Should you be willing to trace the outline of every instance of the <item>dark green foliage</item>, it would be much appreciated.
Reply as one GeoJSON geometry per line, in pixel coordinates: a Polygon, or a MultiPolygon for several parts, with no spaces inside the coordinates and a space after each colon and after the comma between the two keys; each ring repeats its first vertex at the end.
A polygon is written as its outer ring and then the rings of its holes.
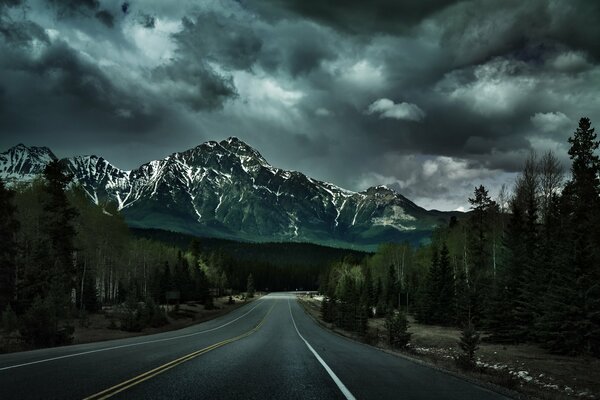
{"type": "Polygon", "coordinates": [[[89,276],[83,280],[83,295],[81,289],[78,290],[77,295],[77,304],[80,305],[80,309],[92,313],[99,311],[101,309],[101,305],[98,296],[98,291],[95,284],[93,277],[89,276]]]}
{"type": "Polygon", "coordinates": [[[479,349],[480,339],[480,334],[476,330],[473,324],[469,323],[464,326],[461,335],[458,345],[462,352],[457,358],[457,362],[462,368],[471,369],[475,367],[475,352],[479,349]]]}
{"type": "Polygon", "coordinates": [[[491,223],[491,216],[496,207],[495,202],[489,197],[487,189],[481,185],[474,190],[474,197],[468,199],[472,210],[469,220],[468,239],[468,253],[470,266],[466,281],[469,288],[469,302],[470,316],[477,322],[483,313],[483,306],[484,298],[490,286],[489,280],[491,275],[491,253],[490,249],[491,223]]]}
{"type": "Polygon", "coordinates": [[[424,285],[421,291],[421,301],[418,311],[417,316],[420,322],[448,325],[454,323],[456,316],[455,308],[456,306],[455,281],[453,273],[450,266],[449,251],[447,245],[444,243],[439,253],[436,249],[433,249],[432,260],[424,285]]]}
{"type": "Polygon", "coordinates": [[[444,242],[440,252],[439,269],[439,278],[437,279],[438,289],[436,319],[439,324],[448,325],[454,321],[455,293],[455,285],[453,273],[450,266],[449,251],[447,246],[444,242]]]}
{"type": "Polygon", "coordinates": [[[396,273],[396,268],[391,263],[388,268],[385,291],[384,290],[385,302],[390,308],[398,308],[399,301],[400,287],[399,279],[396,273]]]}
{"type": "Polygon", "coordinates": [[[120,326],[121,330],[129,332],[139,332],[144,328],[144,323],[143,306],[138,303],[137,299],[133,293],[130,293],[127,297],[126,301],[122,306],[120,310],[120,326]]]}
{"type": "Polygon", "coordinates": [[[408,331],[408,321],[405,314],[401,312],[391,312],[386,318],[385,323],[385,327],[387,331],[389,344],[394,348],[405,348],[410,341],[411,335],[408,331]]]}
{"type": "Polygon", "coordinates": [[[0,310],[5,309],[9,304],[15,300],[16,282],[16,266],[17,244],[17,233],[19,228],[19,224],[15,217],[16,208],[13,203],[14,199],[14,191],[6,188],[2,180],[0,180],[0,310]]]}
{"type": "Polygon", "coordinates": [[[47,256],[46,265],[52,269],[54,284],[62,286],[67,292],[75,287],[76,270],[73,257],[75,249],[74,242],[76,232],[72,222],[77,215],[77,211],[71,206],[66,193],[66,186],[70,183],[72,176],[66,174],[64,167],[60,162],[54,161],[49,163],[44,171],[44,190],[45,194],[43,207],[44,213],[42,228],[48,239],[47,256]]]}
{"type": "Polygon", "coordinates": [[[73,328],[69,326],[59,326],[59,315],[60,311],[57,307],[58,302],[50,296],[44,300],[38,296],[33,301],[27,312],[23,315],[21,324],[20,333],[26,342],[36,347],[61,345],[71,343],[72,339],[73,328]]]}
{"type": "Polygon", "coordinates": [[[148,326],[153,327],[159,327],[168,324],[168,319],[167,319],[165,311],[150,298],[145,301],[143,319],[148,326]]]}
{"type": "Polygon", "coordinates": [[[236,242],[222,239],[208,238],[196,238],[189,235],[153,229],[131,229],[134,235],[174,245],[184,250],[190,250],[190,243],[195,239],[194,252],[201,254],[207,259],[213,254],[219,261],[220,267],[226,274],[229,285],[234,290],[245,291],[248,275],[252,273],[256,290],[262,291],[303,290],[319,290],[320,276],[324,269],[333,263],[342,261],[349,255],[354,263],[359,263],[369,254],[361,251],[328,247],[307,243],[264,243],[236,242]]]}

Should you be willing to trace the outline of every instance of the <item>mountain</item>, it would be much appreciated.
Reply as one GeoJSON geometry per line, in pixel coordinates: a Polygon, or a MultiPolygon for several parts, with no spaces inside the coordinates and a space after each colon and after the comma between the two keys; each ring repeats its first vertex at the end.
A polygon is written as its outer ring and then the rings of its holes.
{"type": "MultiPolygon", "coordinates": [[[[373,187],[361,192],[352,192],[329,183],[312,179],[299,172],[282,170],[271,166],[258,151],[234,137],[218,142],[210,141],[188,150],[172,154],[164,159],[149,162],[132,171],[120,170],[101,157],[93,156],[78,156],[61,160],[77,182],[95,203],[112,201],[116,203],[130,226],[140,228],[157,228],[203,236],[252,241],[304,241],[337,246],[371,249],[382,242],[407,240],[414,243],[428,237],[436,224],[445,224],[454,213],[425,210],[398,193],[384,186],[373,187]]],[[[28,147],[20,144],[0,154],[0,178],[10,182],[29,181],[42,172],[45,165],[57,157],[46,147],[28,147]]]]}

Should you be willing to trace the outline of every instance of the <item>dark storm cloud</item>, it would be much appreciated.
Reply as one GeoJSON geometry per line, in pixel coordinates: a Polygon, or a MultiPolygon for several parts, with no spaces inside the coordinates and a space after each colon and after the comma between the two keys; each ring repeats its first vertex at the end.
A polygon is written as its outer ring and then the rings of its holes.
{"type": "Polygon", "coordinates": [[[114,15],[106,9],[101,9],[101,3],[97,0],[47,0],[50,5],[54,8],[58,17],[62,18],[85,17],[89,18],[93,17],[103,24],[107,27],[112,28],[114,25],[114,15]]]}
{"type": "MultiPolygon", "coordinates": [[[[0,84],[3,88],[4,100],[0,112],[2,119],[2,131],[14,134],[20,134],[43,129],[61,131],[65,134],[77,130],[93,121],[95,129],[112,131],[125,130],[144,130],[155,124],[158,118],[152,113],[157,110],[142,103],[118,86],[92,60],[85,60],[65,42],[59,40],[51,41],[45,30],[35,23],[25,20],[14,20],[3,13],[0,17],[0,51],[4,56],[0,62],[0,84]]],[[[109,132],[108,137],[114,136],[109,132]]]]}
{"type": "Polygon", "coordinates": [[[367,1],[359,0],[312,1],[298,0],[270,0],[261,2],[243,2],[247,7],[255,9],[261,14],[273,19],[286,18],[293,14],[315,20],[346,32],[364,34],[371,34],[375,32],[384,33],[402,33],[418,24],[425,18],[456,2],[448,0],[410,0],[406,1],[386,0],[367,1]]]}
{"type": "Polygon", "coordinates": [[[234,16],[225,16],[211,12],[198,15],[195,19],[182,18],[183,30],[173,36],[179,45],[180,54],[190,58],[216,62],[229,69],[248,69],[255,63],[262,44],[261,40],[247,22],[240,21],[234,16]]]}
{"type": "Polygon", "coordinates": [[[20,140],[0,139],[3,146],[32,138],[30,144],[54,146],[52,141],[39,142],[40,132],[57,135],[64,144],[83,134],[80,153],[89,153],[85,143],[93,142],[106,157],[127,168],[210,139],[238,136],[256,146],[274,165],[297,170],[357,191],[370,185],[387,184],[427,206],[452,209],[464,203],[475,182],[490,184],[492,194],[518,171],[530,150],[555,151],[566,165],[567,139],[583,115],[600,122],[600,1],[505,0],[423,1],[338,1],[328,2],[268,0],[263,2],[223,0],[208,2],[183,0],[175,6],[160,0],[137,2],[83,0],[0,0],[0,110],[2,129],[20,140]]]}

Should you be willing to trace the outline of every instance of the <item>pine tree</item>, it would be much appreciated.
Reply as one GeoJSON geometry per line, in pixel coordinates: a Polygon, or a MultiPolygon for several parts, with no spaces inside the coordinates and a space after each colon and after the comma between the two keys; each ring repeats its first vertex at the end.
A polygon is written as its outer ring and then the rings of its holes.
{"type": "Polygon", "coordinates": [[[16,208],[13,203],[14,193],[13,191],[5,187],[3,181],[0,179],[0,310],[4,310],[9,304],[15,300],[16,290],[16,264],[17,244],[16,235],[19,228],[19,224],[15,217],[16,208]]]}
{"type": "Polygon", "coordinates": [[[468,246],[469,262],[469,268],[467,278],[467,284],[469,287],[469,295],[471,317],[477,322],[482,315],[485,296],[490,286],[491,267],[492,263],[490,260],[490,212],[494,210],[496,206],[494,201],[489,197],[488,192],[482,184],[479,187],[475,188],[474,197],[468,199],[471,205],[472,212],[469,219],[469,228],[468,232],[469,240],[468,246]]]}
{"type": "Polygon", "coordinates": [[[76,272],[74,258],[74,241],[76,233],[73,223],[74,219],[77,215],[77,211],[70,205],[66,192],[67,185],[71,182],[72,176],[66,173],[63,165],[58,161],[51,161],[44,170],[44,216],[42,228],[48,239],[44,261],[50,271],[50,277],[45,290],[40,293],[43,297],[49,297],[52,291],[52,298],[59,302],[62,306],[68,305],[71,292],[76,288],[76,272]]]}
{"type": "Polygon", "coordinates": [[[555,351],[562,351],[570,353],[588,353],[600,356],[600,301],[600,183],[599,179],[600,167],[600,157],[595,153],[600,144],[588,118],[581,118],[578,128],[569,140],[570,145],[569,154],[572,161],[571,172],[573,177],[567,184],[563,192],[563,201],[562,214],[565,219],[563,235],[569,243],[566,262],[562,263],[565,279],[561,285],[555,285],[555,290],[568,298],[555,299],[557,310],[564,310],[568,308],[569,312],[556,312],[555,317],[561,320],[550,321],[546,318],[545,324],[560,324],[561,330],[568,339],[561,344],[554,341],[552,345],[555,351]]]}
{"type": "Polygon", "coordinates": [[[432,324],[437,322],[438,316],[438,311],[437,307],[439,300],[440,279],[439,258],[439,253],[436,248],[433,248],[431,263],[427,276],[420,292],[420,305],[417,313],[417,317],[420,322],[432,324]]]}
{"type": "Polygon", "coordinates": [[[396,271],[393,265],[389,264],[386,282],[385,295],[385,301],[389,308],[398,308],[399,284],[397,278],[396,271]]]}
{"type": "Polygon", "coordinates": [[[500,264],[496,280],[486,309],[485,326],[490,335],[490,339],[499,342],[519,342],[519,333],[515,316],[515,311],[523,279],[524,261],[527,257],[524,240],[525,232],[525,225],[520,203],[513,200],[510,204],[511,213],[504,237],[505,256],[500,264]]]}
{"type": "Polygon", "coordinates": [[[436,316],[437,322],[447,326],[454,321],[454,312],[453,312],[455,301],[455,284],[453,275],[450,264],[449,251],[445,242],[440,250],[438,276],[437,280],[438,292],[436,306],[436,316]]]}

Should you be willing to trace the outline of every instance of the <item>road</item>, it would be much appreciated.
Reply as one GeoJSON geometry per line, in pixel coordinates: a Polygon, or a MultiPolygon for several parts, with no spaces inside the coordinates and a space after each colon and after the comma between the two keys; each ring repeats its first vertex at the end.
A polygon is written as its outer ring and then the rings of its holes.
{"type": "Polygon", "coordinates": [[[128,399],[437,399],[507,399],[502,395],[442,372],[341,337],[321,327],[305,313],[292,294],[275,292],[219,318],[180,330],[148,336],[0,355],[0,399],[99,399],[103,398],[128,399]]]}

